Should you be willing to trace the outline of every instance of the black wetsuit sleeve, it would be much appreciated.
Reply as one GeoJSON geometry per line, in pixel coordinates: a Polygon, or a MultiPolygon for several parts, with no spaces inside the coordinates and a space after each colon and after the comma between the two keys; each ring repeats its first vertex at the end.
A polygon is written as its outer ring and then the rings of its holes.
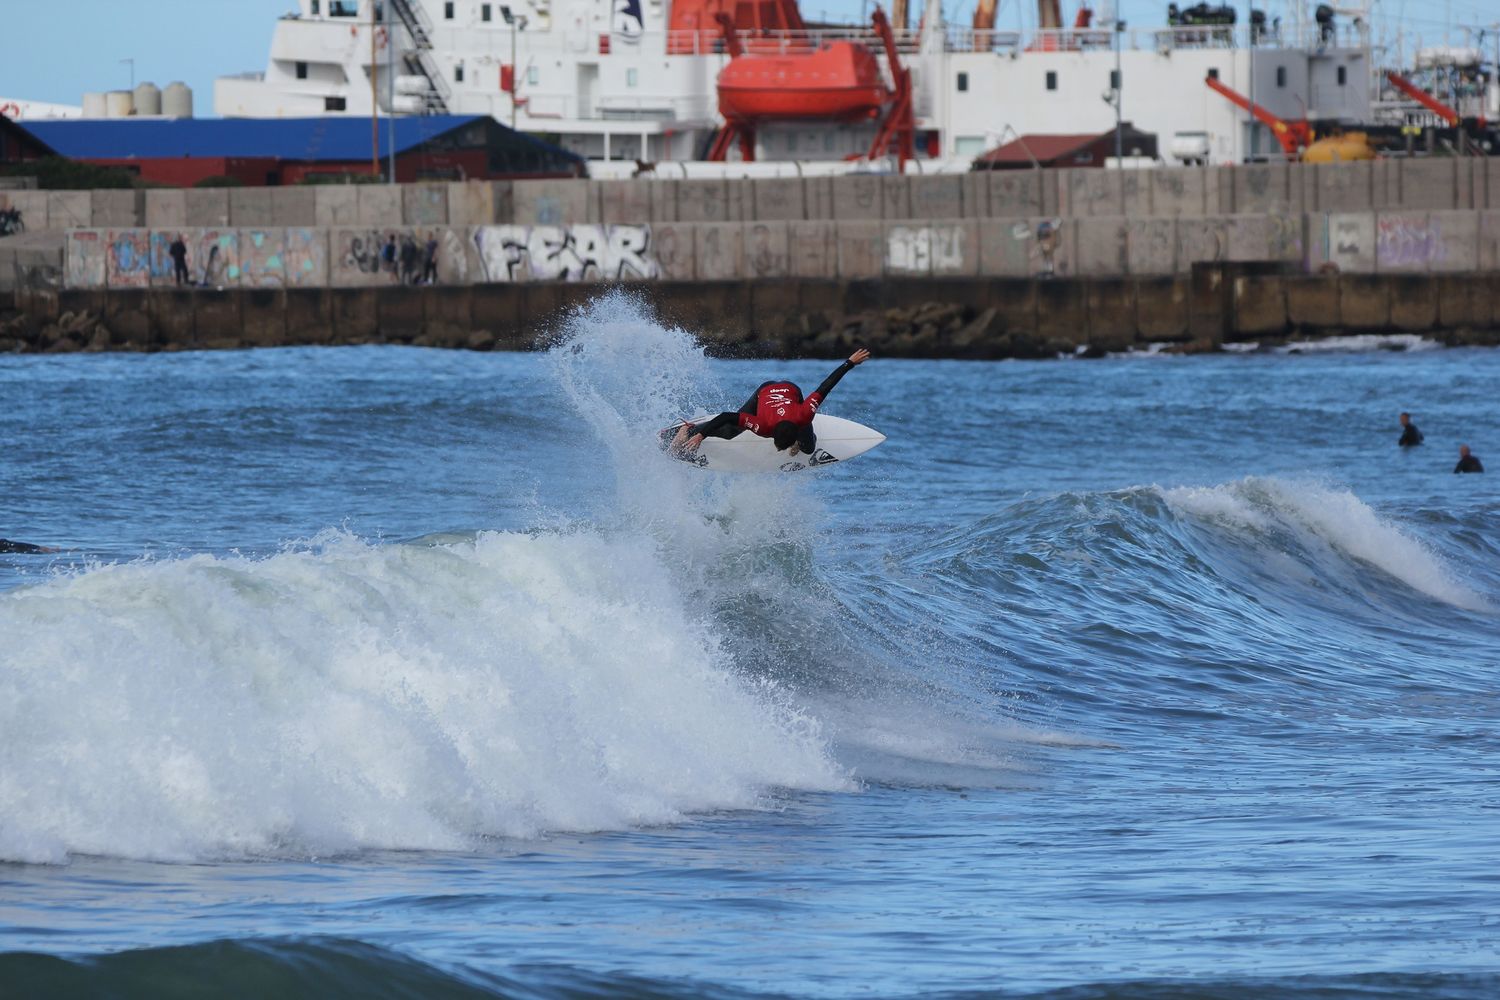
{"type": "Polygon", "coordinates": [[[701,424],[694,425],[689,434],[701,434],[706,437],[719,435],[719,432],[727,428],[739,429],[739,412],[723,412],[701,424]]]}
{"type": "Polygon", "coordinates": [[[832,372],[819,386],[814,394],[818,396],[820,401],[824,400],[845,374],[855,366],[850,362],[846,361],[832,372]]]}

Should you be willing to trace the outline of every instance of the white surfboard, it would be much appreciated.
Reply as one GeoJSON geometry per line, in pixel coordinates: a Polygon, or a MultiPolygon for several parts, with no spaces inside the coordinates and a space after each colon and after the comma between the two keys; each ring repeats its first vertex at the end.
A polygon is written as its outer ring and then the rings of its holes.
{"type": "MultiPolygon", "coordinates": [[[[772,440],[746,431],[728,440],[708,436],[693,454],[680,456],[682,460],[706,469],[727,472],[787,472],[826,466],[861,455],[885,440],[885,435],[852,420],[819,413],[814,416],[813,427],[817,440],[814,453],[809,455],[799,452],[794,458],[776,450],[772,440]]],[[[668,442],[676,431],[675,427],[662,430],[663,443],[668,442]]],[[[711,415],[700,415],[692,421],[699,424],[709,419],[711,415]]]]}

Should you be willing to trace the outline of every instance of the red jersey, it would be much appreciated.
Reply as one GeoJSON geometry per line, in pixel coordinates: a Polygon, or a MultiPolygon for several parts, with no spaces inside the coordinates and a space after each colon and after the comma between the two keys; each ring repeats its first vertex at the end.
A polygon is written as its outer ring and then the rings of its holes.
{"type": "Polygon", "coordinates": [[[757,392],[755,413],[739,413],[738,418],[739,426],[763,437],[773,436],[775,426],[780,422],[789,421],[801,428],[811,424],[823,397],[822,392],[815,392],[804,400],[799,387],[789,382],[773,382],[764,384],[757,392]]]}

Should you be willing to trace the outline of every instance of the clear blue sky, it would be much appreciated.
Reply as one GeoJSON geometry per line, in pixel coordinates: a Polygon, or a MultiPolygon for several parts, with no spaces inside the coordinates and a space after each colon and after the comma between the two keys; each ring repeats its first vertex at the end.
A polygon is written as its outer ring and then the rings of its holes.
{"type": "MultiPolygon", "coordinates": [[[[289,0],[58,0],[4,0],[4,50],[0,55],[0,96],[78,105],[84,92],[129,88],[132,68],[120,60],[134,58],[134,79],[163,86],[180,79],[194,89],[196,115],[212,116],[212,80],[218,76],[265,68],[275,18],[296,6],[289,0]]],[[[1441,44],[1447,25],[1494,25],[1500,22],[1500,0],[1377,0],[1374,13],[1392,36],[1398,24],[1406,30],[1405,48],[1410,52],[1418,35],[1424,44],[1441,44]]],[[[805,17],[856,21],[866,0],[801,0],[805,17]]],[[[1165,22],[1166,0],[1118,0],[1124,17],[1134,26],[1156,26],[1165,22]]],[[[1036,24],[1035,0],[1000,0],[998,22],[1002,28],[1036,24]]],[[[945,8],[951,20],[967,23],[975,0],[947,0],[945,8]]],[[[1283,17],[1297,0],[1256,0],[1256,6],[1283,17]]],[[[1064,19],[1070,23],[1078,0],[1062,0],[1064,19]]],[[[1091,0],[1096,11],[1109,6],[1110,0],[1091,0]]],[[[1243,16],[1247,0],[1232,0],[1243,16]]],[[[1456,31],[1451,41],[1463,42],[1462,31],[1456,31]]],[[[1185,7],[1196,0],[1178,0],[1185,7]]]]}

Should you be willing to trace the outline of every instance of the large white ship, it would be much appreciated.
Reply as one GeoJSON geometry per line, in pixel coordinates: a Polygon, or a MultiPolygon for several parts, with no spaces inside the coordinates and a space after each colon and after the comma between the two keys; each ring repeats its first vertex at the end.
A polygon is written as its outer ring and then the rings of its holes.
{"type": "MultiPolygon", "coordinates": [[[[223,116],[253,117],[440,112],[484,115],[545,136],[589,160],[687,161],[705,158],[722,126],[720,76],[736,50],[758,63],[766,95],[801,95],[798,86],[841,86],[815,57],[843,44],[878,71],[886,95],[897,93],[900,73],[909,71],[909,125],[918,157],[964,160],[1023,134],[1104,133],[1123,120],[1158,137],[1160,156],[1228,164],[1283,152],[1270,129],[1220,90],[1227,88],[1283,120],[1369,121],[1376,90],[1367,18],[1331,12],[1234,25],[1232,8],[1202,4],[1180,11],[1172,4],[1164,25],[1145,28],[1080,15],[1064,29],[1057,0],[1040,0],[1040,30],[1024,32],[995,27],[993,0],[981,0],[975,27],[945,24],[938,4],[930,4],[913,29],[902,28],[904,2],[898,0],[888,47],[872,28],[804,23],[793,0],[298,0],[299,11],[277,21],[265,72],[217,79],[213,106],[223,116]]],[[[830,108],[808,99],[806,117],[785,106],[756,123],[745,150],[757,160],[841,160],[870,153],[883,121],[881,109],[830,108]]]]}

